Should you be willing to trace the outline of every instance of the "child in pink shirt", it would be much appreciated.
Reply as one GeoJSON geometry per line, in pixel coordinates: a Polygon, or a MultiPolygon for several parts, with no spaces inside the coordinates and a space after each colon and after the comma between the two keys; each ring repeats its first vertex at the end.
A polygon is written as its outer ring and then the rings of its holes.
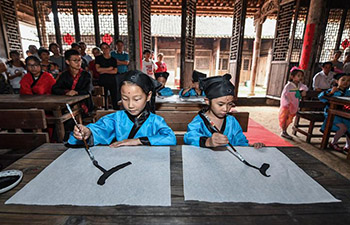
{"type": "Polygon", "coordinates": [[[287,128],[292,122],[298,110],[299,104],[299,100],[301,97],[306,95],[306,91],[308,91],[308,87],[301,83],[304,75],[304,71],[296,67],[293,67],[290,72],[289,81],[285,86],[282,92],[280,103],[279,120],[279,124],[282,130],[281,136],[288,139],[292,140],[293,139],[287,132],[287,128]]]}

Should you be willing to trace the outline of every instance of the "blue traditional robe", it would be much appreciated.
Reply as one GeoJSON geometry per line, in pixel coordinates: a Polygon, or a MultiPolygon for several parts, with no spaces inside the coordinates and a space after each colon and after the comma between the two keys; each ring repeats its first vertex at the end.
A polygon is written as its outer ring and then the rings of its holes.
{"type": "Polygon", "coordinates": [[[172,92],[171,88],[168,87],[164,87],[158,91],[158,94],[161,96],[170,96],[174,95],[173,90],[172,92]]]}
{"type": "MultiPolygon", "coordinates": [[[[198,96],[199,96],[197,93],[194,88],[191,88],[189,91],[184,94],[183,93],[184,89],[181,89],[179,93],[179,96],[182,97],[198,96]]],[[[200,96],[205,96],[205,95],[204,91],[202,91],[200,96]]]]}
{"type": "MultiPolygon", "coordinates": [[[[144,111],[142,115],[138,118],[133,117],[124,110],[121,110],[103,117],[96,122],[86,126],[92,131],[92,136],[90,137],[89,144],[96,145],[109,145],[113,140],[120,141],[127,139],[134,139],[139,138],[143,145],[176,145],[176,138],[174,133],[166,123],[163,118],[150,112],[144,111]]],[[[78,144],[82,144],[83,142],[76,139],[71,132],[71,134],[68,143],[73,145],[78,144]]]]}
{"type": "MultiPolygon", "coordinates": [[[[211,128],[209,123],[204,116],[199,113],[191,122],[188,126],[187,131],[184,137],[184,143],[186,144],[198,146],[202,147],[206,147],[205,144],[206,140],[212,136],[215,131],[211,128]]],[[[248,146],[248,141],[243,133],[242,129],[237,120],[233,116],[227,115],[225,118],[220,132],[228,137],[230,143],[234,146],[248,146]]]]}
{"type": "MultiPolygon", "coordinates": [[[[348,129],[347,133],[350,135],[350,120],[339,116],[335,116],[331,130],[335,132],[339,130],[339,127],[335,125],[341,123],[345,124],[348,129]]],[[[340,90],[331,95],[333,97],[342,96],[346,97],[350,97],[350,90],[348,89],[344,90],[346,91],[342,91],[340,90]]],[[[321,102],[328,103],[328,100],[324,98],[322,98],[332,90],[333,89],[327,89],[329,90],[323,91],[321,92],[318,97],[321,102]]],[[[321,128],[322,132],[323,130],[324,132],[327,121],[328,115],[328,111],[329,105],[327,104],[324,110],[325,119],[321,128]]]]}

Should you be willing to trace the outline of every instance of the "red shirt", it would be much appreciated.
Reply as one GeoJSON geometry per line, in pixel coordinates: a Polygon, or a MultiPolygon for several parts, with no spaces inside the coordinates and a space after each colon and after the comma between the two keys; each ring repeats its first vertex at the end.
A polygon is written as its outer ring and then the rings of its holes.
{"type": "Polygon", "coordinates": [[[99,79],[100,75],[97,71],[96,68],[95,64],[95,60],[93,60],[89,62],[88,68],[91,72],[92,71],[93,78],[95,79],[99,79]]]}
{"type": "Polygon", "coordinates": [[[156,62],[157,67],[158,67],[156,71],[156,73],[163,72],[167,72],[167,67],[165,63],[166,62],[163,62],[159,63],[161,62],[156,62]]]}
{"type": "Polygon", "coordinates": [[[25,95],[32,95],[36,94],[40,95],[51,94],[51,92],[52,86],[57,82],[51,74],[47,72],[43,72],[39,77],[37,80],[34,80],[32,74],[28,73],[24,75],[20,82],[20,94],[25,95]]]}

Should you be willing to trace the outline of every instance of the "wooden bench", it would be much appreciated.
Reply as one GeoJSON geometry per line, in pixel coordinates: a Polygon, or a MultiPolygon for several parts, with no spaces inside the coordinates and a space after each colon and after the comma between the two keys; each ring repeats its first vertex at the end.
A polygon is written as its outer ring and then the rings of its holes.
{"type": "Polygon", "coordinates": [[[326,104],[318,100],[318,94],[321,92],[315,91],[308,91],[305,97],[302,98],[299,104],[299,108],[294,122],[293,128],[293,135],[297,136],[297,132],[298,132],[306,136],[306,142],[309,143],[311,142],[311,138],[318,137],[322,137],[322,134],[313,134],[314,127],[321,127],[324,120],[325,119],[324,114],[324,108],[326,104]],[[307,120],[309,124],[300,124],[300,118],[307,120]],[[309,128],[306,130],[301,128],[309,128]]]}
{"type": "Polygon", "coordinates": [[[4,155],[1,155],[1,163],[3,167],[12,163],[34,149],[45,143],[49,143],[49,137],[48,133],[41,131],[47,128],[47,124],[44,110],[40,109],[0,109],[0,130],[0,149],[8,149],[4,155]]]}
{"type": "Polygon", "coordinates": [[[92,96],[92,100],[94,104],[94,105],[97,109],[101,109],[104,108],[105,104],[104,88],[100,86],[95,86],[93,87],[92,96]]]}

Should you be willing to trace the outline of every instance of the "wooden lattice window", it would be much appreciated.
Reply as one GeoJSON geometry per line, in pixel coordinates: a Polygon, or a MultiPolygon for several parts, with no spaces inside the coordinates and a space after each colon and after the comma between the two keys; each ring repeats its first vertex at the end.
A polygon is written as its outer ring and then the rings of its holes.
{"type": "Polygon", "coordinates": [[[22,46],[20,41],[17,41],[21,39],[19,32],[19,26],[16,13],[16,9],[13,4],[13,1],[7,0],[2,0],[0,1],[2,10],[3,21],[5,25],[6,32],[9,48],[9,50],[16,50],[20,52],[22,52],[22,46]]]}
{"type": "Polygon", "coordinates": [[[289,45],[291,25],[291,22],[293,17],[295,5],[295,1],[293,1],[282,5],[280,5],[279,13],[278,15],[276,29],[276,35],[274,43],[274,46],[273,61],[285,61],[287,57],[289,45]]]}
{"type": "Polygon", "coordinates": [[[334,50],[336,46],[337,38],[337,34],[340,26],[342,15],[343,9],[331,9],[329,13],[326,30],[325,33],[323,45],[319,61],[323,62],[331,60],[332,55],[334,50]]]}
{"type": "Polygon", "coordinates": [[[348,9],[346,18],[343,31],[341,39],[339,44],[340,44],[346,39],[348,39],[349,41],[350,37],[350,9],[349,11],[348,9]]]}
{"type": "Polygon", "coordinates": [[[146,49],[151,50],[152,48],[151,28],[151,0],[142,0],[141,2],[142,6],[141,13],[142,26],[143,42],[143,48],[146,49]]]}
{"type": "Polygon", "coordinates": [[[196,8],[196,0],[187,0],[186,21],[187,19],[186,28],[186,41],[185,60],[188,61],[192,61],[194,60],[195,50],[195,28],[196,8]]]}
{"type": "Polygon", "coordinates": [[[230,50],[230,60],[235,60],[237,59],[238,51],[239,39],[241,24],[242,26],[241,16],[243,9],[243,2],[239,0],[235,2],[233,16],[233,25],[231,41],[230,50]]]}
{"type": "Polygon", "coordinates": [[[243,62],[243,70],[251,70],[249,68],[249,64],[250,60],[248,59],[244,59],[243,62]]]}
{"type": "Polygon", "coordinates": [[[348,9],[346,18],[343,31],[341,39],[339,44],[340,44],[346,39],[348,39],[349,41],[350,37],[350,9],[349,11],[348,9]]]}
{"type": "MultiPolygon", "coordinates": [[[[308,7],[300,7],[297,21],[294,39],[292,49],[291,57],[290,61],[295,63],[299,62],[301,53],[302,51],[304,34],[306,25],[308,11],[308,7]]],[[[291,36],[292,34],[292,29],[290,34],[291,36]]],[[[293,19],[292,23],[295,21],[293,19]]],[[[292,27],[294,25],[290,26],[292,27]]]]}

